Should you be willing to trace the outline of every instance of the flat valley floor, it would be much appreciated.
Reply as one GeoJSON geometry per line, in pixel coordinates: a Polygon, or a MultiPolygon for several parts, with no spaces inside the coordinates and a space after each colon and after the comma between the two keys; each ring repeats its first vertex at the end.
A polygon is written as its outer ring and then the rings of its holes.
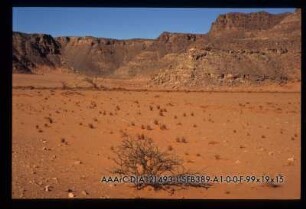
{"type": "Polygon", "coordinates": [[[181,92],[135,91],[118,90],[114,91],[82,90],[53,88],[13,88],[12,101],[12,198],[68,198],[69,192],[74,194],[76,198],[142,198],[243,199],[300,199],[301,170],[300,103],[300,93],[262,92],[249,93],[221,92],[181,92]],[[142,134],[151,138],[159,148],[183,159],[183,165],[188,169],[204,175],[265,175],[274,176],[280,174],[284,176],[284,183],[274,186],[258,183],[213,183],[208,189],[199,187],[175,187],[171,190],[155,190],[149,187],[139,191],[129,184],[107,184],[99,182],[102,176],[109,176],[115,165],[112,147],[118,146],[122,140],[122,132],[132,137],[142,134]],[[180,142],[180,138],[185,138],[185,143],[180,142]],[[160,125],[166,125],[162,129],[160,125]]]}

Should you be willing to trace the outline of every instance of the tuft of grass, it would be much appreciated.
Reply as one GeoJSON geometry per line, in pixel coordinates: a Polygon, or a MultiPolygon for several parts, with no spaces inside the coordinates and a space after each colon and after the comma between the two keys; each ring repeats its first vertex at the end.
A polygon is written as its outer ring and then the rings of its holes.
{"type": "Polygon", "coordinates": [[[220,160],[221,158],[219,154],[218,154],[214,155],[214,156],[216,160],[220,160]]]}
{"type": "Polygon", "coordinates": [[[158,120],[155,119],[154,122],[155,125],[158,125],[158,123],[159,125],[158,120]]]}
{"type": "Polygon", "coordinates": [[[49,123],[52,124],[53,123],[53,119],[50,117],[45,117],[46,121],[47,119],[49,123]]]}
{"type": "Polygon", "coordinates": [[[89,128],[94,129],[95,128],[93,124],[91,123],[88,124],[89,128]]]}
{"type": "Polygon", "coordinates": [[[161,110],[159,113],[160,116],[164,116],[163,112],[161,110]]]}
{"type": "Polygon", "coordinates": [[[181,140],[182,143],[187,143],[187,141],[185,137],[182,137],[181,140]]]}
{"type": "Polygon", "coordinates": [[[165,124],[160,124],[160,130],[167,130],[167,128],[165,124]]]}

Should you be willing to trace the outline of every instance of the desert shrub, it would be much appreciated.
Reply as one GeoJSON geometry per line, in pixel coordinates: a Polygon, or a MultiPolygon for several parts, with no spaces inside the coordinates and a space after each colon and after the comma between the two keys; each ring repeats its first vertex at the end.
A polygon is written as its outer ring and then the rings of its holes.
{"type": "MultiPolygon", "coordinates": [[[[166,152],[161,151],[153,142],[151,138],[145,137],[140,140],[136,138],[126,137],[119,146],[112,151],[116,154],[116,158],[114,158],[114,162],[116,163],[117,167],[114,171],[114,173],[128,175],[135,175],[139,176],[144,175],[154,175],[156,176],[172,174],[176,173],[182,165],[181,160],[174,156],[166,152]]],[[[137,185],[137,188],[140,188],[145,185],[137,185]]]]}
{"type": "MultiPolygon", "coordinates": [[[[138,176],[156,176],[169,175],[176,176],[189,175],[193,175],[197,174],[185,170],[182,160],[173,154],[168,153],[174,148],[169,146],[167,151],[161,151],[151,138],[146,137],[142,135],[142,137],[135,137],[135,138],[128,136],[122,140],[121,144],[114,148],[111,148],[115,155],[115,159],[114,157],[113,160],[116,166],[112,173],[123,175],[138,176]]],[[[135,182],[136,189],[141,189],[147,186],[151,186],[155,189],[166,189],[170,186],[179,186],[184,187],[188,186],[199,187],[203,187],[207,188],[211,185],[207,184],[195,184],[191,183],[181,184],[166,183],[160,184],[152,182],[135,182]]]]}
{"type": "Polygon", "coordinates": [[[100,84],[100,88],[97,83],[96,78],[91,77],[87,77],[83,79],[84,81],[90,84],[92,88],[97,89],[107,89],[105,86],[101,85],[100,84]]]}

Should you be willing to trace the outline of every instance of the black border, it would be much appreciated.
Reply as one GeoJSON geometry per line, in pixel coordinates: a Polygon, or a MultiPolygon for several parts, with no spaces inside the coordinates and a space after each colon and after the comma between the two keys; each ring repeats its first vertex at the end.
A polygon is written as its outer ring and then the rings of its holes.
{"type": "MultiPolygon", "coordinates": [[[[12,131],[12,36],[12,7],[159,7],[168,8],[172,7],[179,8],[196,8],[200,7],[211,8],[285,8],[289,7],[294,8],[302,8],[302,38],[305,33],[304,29],[306,24],[305,3],[301,0],[201,0],[145,0],[141,1],[129,0],[121,0],[117,1],[105,0],[73,0],[11,0],[13,1],[4,0],[0,3],[6,2],[0,8],[1,33],[0,34],[0,83],[1,87],[0,108],[0,150],[0,208],[47,208],[62,207],[73,208],[77,207],[84,208],[101,208],[105,207],[110,208],[154,208],[158,207],[195,208],[213,207],[216,208],[259,208],[266,207],[289,208],[301,208],[305,203],[305,181],[303,177],[305,173],[305,168],[303,164],[305,157],[305,141],[304,139],[306,127],[305,114],[305,98],[304,94],[305,90],[305,72],[302,71],[301,118],[302,140],[301,145],[302,151],[301,166],[302,164],[301,187],[301,200],[170,200],[156,199],[152,200],[146,199],[129,199],[125,200],[121,199],[104,200],[96,199],[78,199],[74,200],[58,199],[43,199],[45,200],[33,199],[21,200],[11,199],[11,186],[12,174],[11,165],[12,161],[11,156],[12,147],[11,143],[12,131]]],[[[305,41],[302,39],[302,69],[305,69],[305,41]]]]}

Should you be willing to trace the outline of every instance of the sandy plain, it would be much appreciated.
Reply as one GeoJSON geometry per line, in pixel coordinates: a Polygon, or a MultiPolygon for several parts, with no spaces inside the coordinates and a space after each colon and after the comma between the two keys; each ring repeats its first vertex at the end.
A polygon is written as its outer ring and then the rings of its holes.
{"type": "Polygon", "coordinates": [[[194,92],[182,91],[134,90],[145,84],[144,80],[132,81],[102,80],[104,86],[108,86],[111,90],[98,90],[90,88],[80,77],[68,74],[32,75],[13,74],[12,113],[12,198],[69,198],[71,192],[74,198],[158,198],[225,199],[300,199],[300,154],[301,150],[300,125],[301,116],[299,84],[293,84],[284,88],[272,87],[270,91],[243,89],[239,92],[209,91],[194,92]],[[236,175],[275,176],[281,174],[284,178],[284,182],[276,185],[261,183],[214,183],[208,188],[187,187],[183,188],[175,187],[169,190],[155,190],[149,186],[139,191],[130,184],[107,184],[99,182],[102,176],[109,176],[114,167],[112,147],[118,146],[122,140],[123,132],[133,137],[142,134],[151,138],[160,149],[182,158],[184,167],[204,175],[236,175]],[[161,129],[159,124],[164,124],[167,129],[161,129]],[[185,138],[185,142],[181,142],[178,138],[185,138]],[[166,109],[161,116],[160,109],[166,109]]]}

